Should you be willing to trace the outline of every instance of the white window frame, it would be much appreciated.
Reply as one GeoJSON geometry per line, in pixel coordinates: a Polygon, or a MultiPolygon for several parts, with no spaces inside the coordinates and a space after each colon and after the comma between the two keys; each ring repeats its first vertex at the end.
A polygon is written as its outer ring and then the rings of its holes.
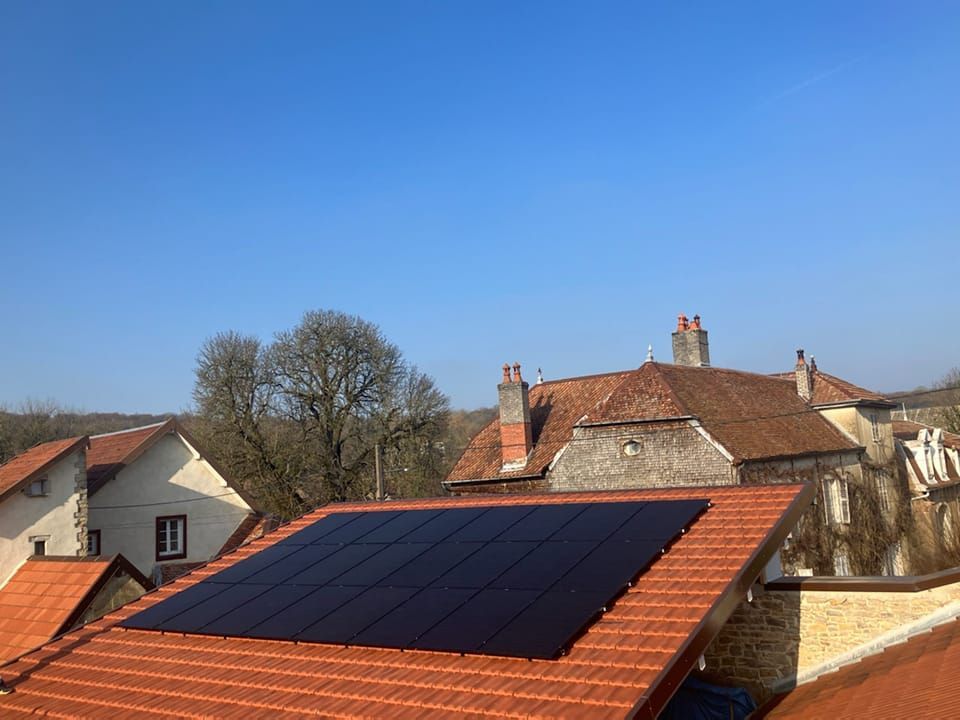
{"type": "Polygon", "coordinates": [[[88,528],[87,539],[87,556],[99,556],[101,553],[101,531],[96,529],[90,530],[88,528]],[[95,543],[91,544],[94,539],[95,543]]]}
{"type": "Polygon", "coordinates": [[[846,577],[851,575],[851,571],[848,557],[845,551],[839,550],[834,553],[834,567],[835,575],[839,577],[846,577]]]}
{"type": "Polygon", "coordinates": [[[45,556],[51,535],[38,535],[36,536],[29,536],[28,540],[32,547],[31,553],[32,555],[45,556]],[[38,545],[40,545],[42,552],[36,552],[38,545]]]}
{"type": "Polygon", "coordinates": [[[872,438],[875,443],[879,444],[882,440],[879,422],[879,413],[871,413],[869,416],[869,420],[871,424],[871,428],[872,438]]]}
{"type": "Polygon", "coordinates": [[[185,515],[165,516],[156,518],[156,561],[185,558],[187,553],[186,536],[187,519],[185,515]]]}
{"type": "Polygon", "coordinates": [[[843,478],[831,477],[824,480],[825,516],[827,523],[833,525],[850,523],[849,493],[847,480],[843,478]]]}
{"type": "Polygon", "coordinates": [[[887,512],[891,510],[889,490],[886,480],[886,475],[882,472],[875,472],[875,478],[879,502],[881,510],[887,512]]]}

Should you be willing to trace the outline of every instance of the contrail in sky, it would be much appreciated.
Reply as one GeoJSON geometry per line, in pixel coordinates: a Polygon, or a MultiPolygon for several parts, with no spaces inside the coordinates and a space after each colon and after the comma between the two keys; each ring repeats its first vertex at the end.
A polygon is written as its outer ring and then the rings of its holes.
{"type": "Polygon", "coordinates": [[[802,90],[844,70],[849,68],[865,59],[868,56],[865,54],[840,64],[828,70],[808,78],[760,103],[761,106],[775,102],[802,90]]]}

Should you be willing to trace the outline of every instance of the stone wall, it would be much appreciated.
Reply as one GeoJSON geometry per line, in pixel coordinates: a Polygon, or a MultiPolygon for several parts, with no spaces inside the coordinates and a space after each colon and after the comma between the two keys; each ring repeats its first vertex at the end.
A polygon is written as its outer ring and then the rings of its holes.
{"type": "Polygon", "coordinates": [[[778,582],[753,587],[753,601],[741,603],[705,653],[707,671],[747,687],[760,704],[772,695],[774,686],[789,684],[797,677],[875,640],[881,635],[918,621],[960,598],[960,574],[952,581],[922,590],[900,591],[894,589],[921,582],[923,578],[904,578],[886,581],[860,581],[860,587],[877,589],[849,589],[849,581],[817,577],[812,584],[825,589],[777,590],[778,582]]]}
{"type": "Polygon", "coordinates": [[[734,468],[722,453],[687,422],[670,422],[602,427],[584,427],[577,430],[574,440],[562,451],[548,475],[550,491],[568,491],[736,484],[734,468]]]}

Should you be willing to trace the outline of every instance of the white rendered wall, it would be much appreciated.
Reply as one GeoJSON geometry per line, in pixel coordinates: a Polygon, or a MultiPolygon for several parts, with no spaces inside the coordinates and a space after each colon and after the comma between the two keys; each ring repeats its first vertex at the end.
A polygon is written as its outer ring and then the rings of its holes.
{"type": "Polygon", "coordinates": [[[79,510],[79,494],[77,488],[77,476],[81,473],[85,474],[85,451],[78,450],[54,465],[47,474],[49,492],[46,496],[28,497],[22,492],[15,493],[0,503],[0,588],[4,585],[10,577],[35,550],[29,537],[47,535],[46,554],[74,556],[86,553],[85,537],[82,542],[78,538],[77,514],[79,510]]]}
{"type": "Polygon", "coordinates": [[[120,553],[149,578],[156,563],[156,517],[187,514],[187,557],[162,562],[178,563],[206,561],[215,555],[251,509],[178,435],[170,433],[104,485],[89,501],[89,530],[101,530],[101,555],[120,553]]]}

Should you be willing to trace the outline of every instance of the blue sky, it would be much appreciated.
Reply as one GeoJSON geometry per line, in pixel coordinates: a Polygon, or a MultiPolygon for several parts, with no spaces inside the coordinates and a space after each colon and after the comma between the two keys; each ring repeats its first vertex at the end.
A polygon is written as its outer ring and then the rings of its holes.
{"type": "Polygon", "coordinates": [[[932,382],[960,361],[956,316],[960,204],[960,4],[947,2],[663,3],[369,2],[43,3],[6,1],[0,13],[0,405],[45,397],[88,411],[178,411],[189,406],[196,352],[204,338],[228,328],[269,338],[312,308],[336,308],[372,320],[462,408],[494,404],[500,364],[516,360],[553,378],[637,366],[651,343],[658,359],[667,360],[677,312],[703,315],[715,365],[769,372],[791,367],[796,347],[804,346],[824,370],[884,391],[932,382]]]}

